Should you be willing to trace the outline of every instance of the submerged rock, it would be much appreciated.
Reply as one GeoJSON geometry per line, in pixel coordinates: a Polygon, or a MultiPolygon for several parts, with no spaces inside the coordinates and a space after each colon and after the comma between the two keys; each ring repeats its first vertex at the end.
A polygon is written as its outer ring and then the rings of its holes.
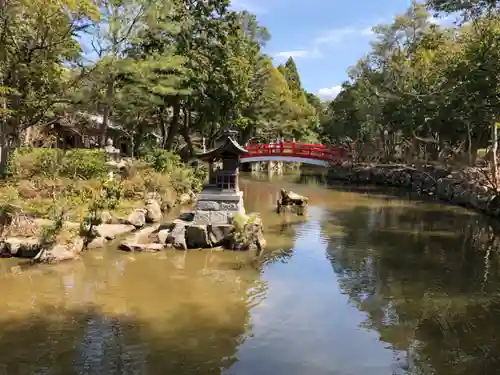
{"type": "Polygon", "coordinates": [[[164,247],[162,244],[154,243],[140,244],[142,243],[125,243],[127,242],[119,244],[121,245],[118,247],[122,250],[130,252],[155,252],[160,251],[164,249],[164,247]]]}

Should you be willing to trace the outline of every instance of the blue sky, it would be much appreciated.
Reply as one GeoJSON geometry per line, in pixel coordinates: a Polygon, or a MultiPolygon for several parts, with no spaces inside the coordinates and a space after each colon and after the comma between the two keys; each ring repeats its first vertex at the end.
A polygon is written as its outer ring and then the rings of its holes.
{"type": "Polygon", "coordinates": [[[268,28],[272,37],[265,50],[274,60],[276,65],[285,60],[290,56],[294,57],[305,89],[318,95],[324,99],[330,99],[338,93],[341,83],[347,79],[346,70],[370,50],[370,41],[373,37],[371,29],[375,24],[390,23],[396,14],[403,13],[411,4],[411,0],[232,0],[232,6],[236,9],[245,9],[257,15],[259,23],[268,28]]]}

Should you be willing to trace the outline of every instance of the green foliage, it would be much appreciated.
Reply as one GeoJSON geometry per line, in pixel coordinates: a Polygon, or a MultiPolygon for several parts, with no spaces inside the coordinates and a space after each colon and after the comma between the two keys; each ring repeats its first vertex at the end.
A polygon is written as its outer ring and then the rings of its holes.
{"type": "Polygon", "coordinates": [[[250,238],[250,233],[254,223],[260,218],[257,214],[249,214],[251,215],[242,214],[238,212],[233,216],[232,223],[234,226],[234,235],[237,241],[247,245],[250,238]]]}
{"type": "MultiPolygon", "coordinates": [[[[498,51],[500,19],[495,10],[483,1],[474,1],[474,6],[480,7],[481,11],[475,14],[473,23],[452,29],[441,28],[429,21],[429,14],[421,3],[415,3],[403,14],[396,16],[391,24],[377,26],[373,29],[376,35],[371,52],[349,70],[350,80],[342,85],[342,90],[329,105],[322,120],[323,139],[333,142],[356,142],[356,149],[361,153],[366,147],[368,155],[375,155],[388,160],[403,158],[410,161],[424,157],[440,158],[444,155],[467,152],[472,163],[477,150],[489,146],[493,127],[500,114],[499,109],[498,90],[500,79],[500,68],[498,51]]],[[[445,0],[429,2],[438,11],[461,11],[455,2],[445,0]]]]}
{"type": "Polygon", "coordinates": [[[144,155],[143,159],[151,168],[157,172],[166,173],[172,173],[182,168],[182,164],[179,156],[169,151],[157,148],[154,148],[144,155]]]}
{"type": "Polygon", "coordinates": [[[74,150],[67,151],[62,159],[59,173],[64,176],[73,177],[77,177],[84,179],[102,178],[107,174],[106,157],[104,151],[97,149],[92,150],[82,149],[72,149],[74,150]]]}
{"type": "Polygon", "coordinates": [[[83,217],[80,223],[80,234],[84,239],[84,243],[86,247],[92,239],[96,237],[95,227],[102,224],[102,213],[107,207],[107,202],[102,196],[98,195],[92,199],[89,205],[87,212],[83,217]]]}
{"type": "Polygon", "coordinates": [[[64,224],[67,218],[67,213],[69,209],[67,200],[64,197],[59,199],[54,199],[53,205],[50,208],[50,212],[49,217],[52,221],[52,223],[42,226],[41,230],[41,234],[42,244],[49,245],[54,243],[59,233],[63,230],[64,224]]]}
{"type": "Polygon", "coordinates": [[[49,148],[17,148],[10,156],[8,171],[11,176],[17,179],[30,179],[36,176],[40,177],[57,176],[85,179],[101,178],[105,176],[107,172],[106,159],[105,153],[101,150],[74,149],[64,153],[62,150],[49,148]]]}
{"type": "Polygon", "coordinates": [[[8,169],[8,173],[12,176],[19,179],[29,179],[35,176],[48,176],[57,175],[61,165],[61,160],[63,156],[63,152],[59,149],[41,148],[18,148],[10,155],[8,169]]]}
{"type": "Polygon", "coordinates": [[[118,206],[123,195],[124,188],[121,182],[115,180],[111,180],[103,183],[102,188],[103,186],[103,199],[105,200],[107,208],[114,210],[118,206]]]}
{"type": "MultiPolygon", "coordinates": [[[[243,144],[252,138],[268,142],[278,137],[315,140],[321,110],[316,102],[303,91],[295,62],[291,58],[282,68],[276,69],[261,49],[271,36],[252,13],[231,11],[228,0],[217,0],[193,4],[184,1],[138,0],[104,1],[11,0],[0,11],[0,36],[5,58],[0,63],[0,112],[6,128],[0,130],[15,139],[18,144],[34,144],[40,140],[27,131],[44,124],[66,126],[65,121],[55,121],[61,118],[85,133],[72,117],[72,113],[84,111],[103,116],[98,126],[100,142],[104,143],[108,127],[120,127],[136,152],[143,145],[159,147],[172,152],[184,142],[191,153],[198,147],[201,133],[211,145],[228,122],[239,131],[243,144]],[[84,48],[74,36],[83,32],[91,42],[84,48]],[[87,62],[83,52],[91,45],[96,61],[87,62]]],[[[98,155],[85,155],[66,162],[61,174],[93,178],[101,173],[91,159],[98,155]]],[[[153,155],[156,170],[175,169],[175,164],[167,165],[172,157],[168,155],[153,155]]]]}

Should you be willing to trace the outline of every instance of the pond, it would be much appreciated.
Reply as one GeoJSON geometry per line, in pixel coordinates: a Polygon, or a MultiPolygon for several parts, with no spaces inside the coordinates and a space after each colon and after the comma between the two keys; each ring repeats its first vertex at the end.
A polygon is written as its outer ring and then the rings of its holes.
{"type": "Polygon", "coordinates": [[[111,248],[86,252],[83,260],[47,267],[38,267],[11,273],[12,260],[0,261],[0,374],[75,375],[107,374],[154,375],[176,374],[275,375],[495,374],[500,371],[500,343],[495,333],[500,326],[500,272],[495,232],[497,224],[473,212],[386,191],[338,187],[328,189],[319,184],[297,184],[287,177],[270,180],[245,180],[241,183],[248,212],[260,212],[264,222],[266,239],[274,255],[257,260],[242,252],[170,251],[154,254],[128,254],[111,248]],[[306,217],[280,216],[273,211],[281,187],[309,196],[311,201],[306,217]]]}

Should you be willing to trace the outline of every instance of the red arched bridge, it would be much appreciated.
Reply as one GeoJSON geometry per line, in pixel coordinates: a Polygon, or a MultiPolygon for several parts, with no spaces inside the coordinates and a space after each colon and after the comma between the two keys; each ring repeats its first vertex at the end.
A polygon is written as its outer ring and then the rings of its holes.
{"type": "Polygon", "coordinates": [[[281,142],[274,144],[250,144],[244,147],[248,152],[240,156],[240,162],[245,163],[273,161],[295,162],[315,165],[328,167],[329,166],[349,159],[349,153],[344,148],[327,146],[319,144],[311,144],[292,142],[281,142]]]}

